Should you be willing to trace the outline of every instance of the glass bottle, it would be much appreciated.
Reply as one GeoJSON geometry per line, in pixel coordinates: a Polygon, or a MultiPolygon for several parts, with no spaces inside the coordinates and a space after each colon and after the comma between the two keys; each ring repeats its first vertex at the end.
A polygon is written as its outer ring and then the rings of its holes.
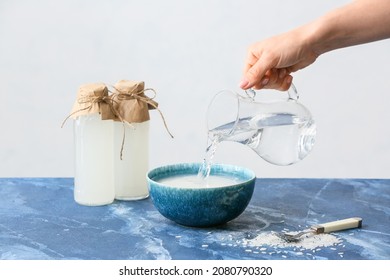
{"type": "Polygon", "coordinates": [[[115,105],[117,105],[117,110],[123,119],[114,121],[114,173],[115,199],[120,200],[137,200],[147,198],[149,193],[146,176],[149,165],[149,111],[148,104],[139,99],[145,98],[144,93],[144,82],[138,82],[122,80],[115,85],[116,92],[119,96],[114,94],[115,105]]]}
{"type": "Polygon", "coordinates": [[[84,205],[95,206],[109,204],[113,202],[114,198],[113,175],[113,154],[112,150],[113,142],[112,136],[113,134],[113,120],[101,120],[100,113],[95,113],[77,117],[74,124],[75,146],[75,179],[74,198],[77,203],[84,205]]]}
{"type": "Polygon", "coordinates": [[[149,125],[150,121],[146,121],[141,123],[134,123],[130,126],[126,124],[124,129],[123,124],[119,122],[114,122],[114,170],[115,198],[119,200],[137,200],[147,198],[149,194],[146,177],[149,165],[149,125]],[[123,134],[125,132],[125,138],[124,142],[122,159],[120,159],[120,153],[123,134]]]}
{"type": "Polygon", "coordinates": [[[74,200],[81,205],[94,206],[105,205],[113,202],[115,194],[113,179],[113,120],[103,120],[99,112],[100,106],[98,105],[100,98],[107,95],[107,88],[101,84],[90,84],[80,88],[78,99],[73,110],[76,114],[74,124],[75,163],[74,200]]]}

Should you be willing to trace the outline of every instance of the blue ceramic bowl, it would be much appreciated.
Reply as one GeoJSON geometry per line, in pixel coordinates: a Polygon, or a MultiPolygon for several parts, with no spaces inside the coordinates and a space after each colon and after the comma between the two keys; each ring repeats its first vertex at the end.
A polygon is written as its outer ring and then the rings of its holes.
{"type": "Polygon", "coordinates": [[[238,178],[241,182],[236,184],[223,187],[217,187],[183,188],[170,186],[159,182],[161,179],[173,176],[184,175],[193,175],[198,173],[200,163],[182,163],[184,164],[169,165],[157,168],[150,171],[147,175],[150,196],[154,205],[161,214],[167,218],[181,225],[196,227],[208,227],[220,225],[228,222],[239,216],[246,208],[252,198],[256,177],[254,172],[246,168],[230,165],[220,164],[216,164],[212,166],[210,175],[214,175],[234,177],[238,178]]]}

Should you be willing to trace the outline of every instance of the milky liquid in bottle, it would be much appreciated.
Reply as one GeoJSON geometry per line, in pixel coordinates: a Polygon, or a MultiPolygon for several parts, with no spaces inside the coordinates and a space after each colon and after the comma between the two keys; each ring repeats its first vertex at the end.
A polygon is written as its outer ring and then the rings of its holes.
{"type": "Polygon", "coordinates": [[[146,121],[140,123],[124,124],[121,122],[114,122],[114,172],[115,198],[119,200],[137,200],[147,198],[149,194],[147,183],[146,174],[148,170],[149,158],[149,127],[150,121],[146,121]],[[123,133],[125,133],[122,158],[121,160],[120,156],[122,147],[123,133]]]}
{"type": "Polygon", "coordinates": [[[76,202],[82,205],[93,206],[105,205],[113,202],[115,194],[114,186],[113,161],[113,120],[102,120],[99,113],[77,116],[74,125],[75,151],[75,171],[74,194],[74,198],[76,202]]]}

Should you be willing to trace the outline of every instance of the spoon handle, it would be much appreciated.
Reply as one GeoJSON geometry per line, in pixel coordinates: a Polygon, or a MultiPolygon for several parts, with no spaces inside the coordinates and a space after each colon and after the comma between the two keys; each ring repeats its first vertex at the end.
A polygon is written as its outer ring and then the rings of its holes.
{"type": "Polygon", "coordinates": [[[349,229],[356,228],[360,228],[362,225],[362,218],[358,217],[353,217],[355,218],[351,218],[340,220],[335,221],[321,224],[312,226],[311,228],[317,233],[325,233],[332,232],[349,229]]]}

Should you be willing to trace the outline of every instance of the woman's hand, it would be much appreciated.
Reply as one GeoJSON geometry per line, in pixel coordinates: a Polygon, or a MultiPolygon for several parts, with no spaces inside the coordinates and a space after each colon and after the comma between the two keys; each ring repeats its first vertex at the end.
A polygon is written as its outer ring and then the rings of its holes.
{"type": "Polygon", "coordinates": [[[318,57],[324,53],[337,49],[384,39],[390,38],[390,0],[355,0],[348,4],[330,12],[308,24],[288,32],[265,40],[254,44],[249,48],[247,57],[245,63],[244,72],[240,87],[244,89],[255,88],[253,89],[270,88],[282,90],[287,90],[290,86],[292,82],[292,78],[291,73],[306,67],[314,62],[318,57]]]}
{"type": "Polygon", "coordinates": [[[247,58],[245,62],[244,73],[240,86],[242,89],[255,88],[253,89],[272,88],[280,90],[287,90],[290,86],[292,82],[292,78],[291,73],[299,70],[313,63],[318,56],[306,43],[304,29],[304,27],[285,33],[254,44],[249,47],[247,58]]]}

